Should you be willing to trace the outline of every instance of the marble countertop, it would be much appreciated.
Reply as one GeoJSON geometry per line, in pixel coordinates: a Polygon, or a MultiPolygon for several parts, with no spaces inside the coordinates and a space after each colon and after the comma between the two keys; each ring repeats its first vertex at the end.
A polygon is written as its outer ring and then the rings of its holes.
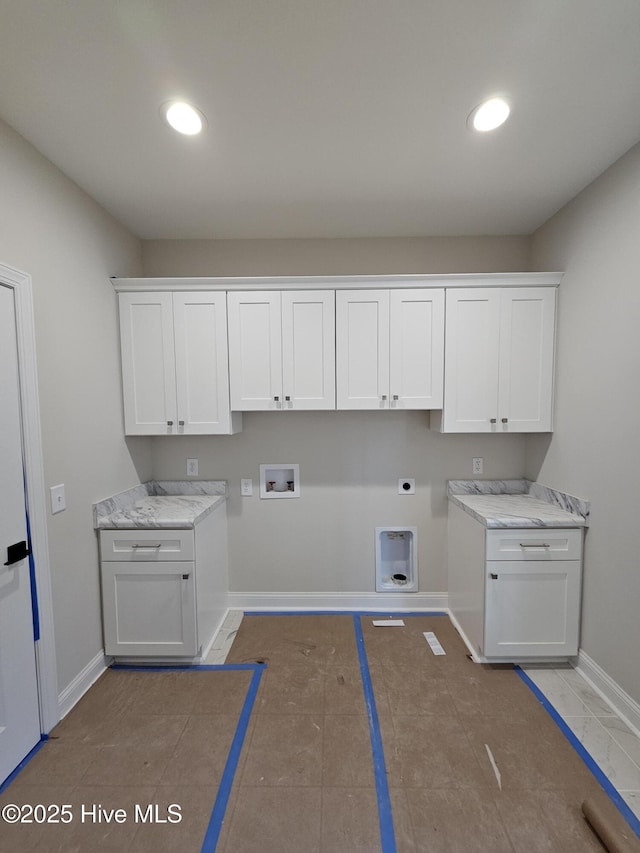
{"type": "Polygon", "coordinates": [[[226,501],[226,483],[222,481],[150,481],[94,504],[94,529],[155,529],[159,528],[176,529],[192,528],[200,521],[226,501]]]}
{"type": "Polygon", "coordinates": [[[524,480],[505,481],[449,481],[448,497],[450,502],[460,507],[488,528],[571,528],[588,526],[589,512],[589,503],[541,485],[524,480]]]}

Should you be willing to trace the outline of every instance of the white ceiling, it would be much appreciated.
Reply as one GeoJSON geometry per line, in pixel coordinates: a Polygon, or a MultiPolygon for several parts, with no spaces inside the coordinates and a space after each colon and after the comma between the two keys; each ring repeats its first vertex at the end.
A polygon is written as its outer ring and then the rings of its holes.
{"type": "Polygon", "coordinates": [[[0,116],[135,233],[144,238],[244,238],[529,234],[640,139],[640,0],[0,0],[0,116]],[[180,137],[161,124],[159,104],[176,97],[189,99],[208,116],[208,131],[199,138],[180,137]],[[514,107],[509,122],[491,135],[472,134],[466,127],[466,116],[479,101],[496,92],[507,94],[514,107]]]}

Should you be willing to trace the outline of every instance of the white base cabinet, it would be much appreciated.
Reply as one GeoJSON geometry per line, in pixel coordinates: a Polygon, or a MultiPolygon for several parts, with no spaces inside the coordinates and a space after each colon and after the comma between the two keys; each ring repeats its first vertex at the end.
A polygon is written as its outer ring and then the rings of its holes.
{"type": "Polygon", "coordinates": [[[583,529],[559,528],[488,529],[459,507],[450,504],[448,522],[449,603],[451,613],[476,657],[495,661],[560,658],[573,657],[578,653],[583,529]]]}
{"type": "Polygon", "coordinates": [[[124,529],[100,531],[101,574],[105,653],[119,658],[169,660],[198,658],[208,647],[226,612],[227,581],[226,509],[223,503],[191,529],[124,529]]]}

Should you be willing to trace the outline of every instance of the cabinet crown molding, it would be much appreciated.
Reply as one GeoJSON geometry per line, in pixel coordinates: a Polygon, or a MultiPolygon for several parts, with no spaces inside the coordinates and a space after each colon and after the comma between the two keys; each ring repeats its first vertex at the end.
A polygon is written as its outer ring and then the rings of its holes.
{"type": "Polygon", "coordinates": [[[512,273],[475,273],[453,274],[326,276],[204,277],[164,277],[110,278],[116,292],[173,291],[208,291],[313,289],[328,288],[336,290],[366,288],[403,288],[510,287],[559,287],[563,272],[516,272],[512,273]]]}

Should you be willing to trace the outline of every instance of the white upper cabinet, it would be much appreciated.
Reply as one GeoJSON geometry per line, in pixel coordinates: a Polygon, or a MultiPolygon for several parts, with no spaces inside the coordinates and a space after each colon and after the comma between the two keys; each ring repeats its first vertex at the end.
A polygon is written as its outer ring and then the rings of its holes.
{"type": "Polygon", "coordinates": [[[229,362],[231,394],[231,408],[236,411],[280,410],[284,409],[305,410],[335,409],[335,291],[306,291],[284,290],[255,292],[228,292],[229,362]]]}
{"type": "Polygon", "coordinates": [[[239,420],[231,417],[229,402],[226,314],[225,293],[195,292],[119,293],[120,330],[121,338],[125,432],[129,435],[222,434],[236,432],[240,425],[239,420]]]}
{"type": "Polygon", "coordinates": [[[554,363],[555,288],[550,287],[522,288],[476,288],[447,290],[446,306],[445,395],[443,414],[433,416],[432,424],[445,432],[539,432],[552,430],[553,367],[554,363]]]}
{"type": "Polygon", "coordinates": [[[342,409],[434,409],[442,407],[443,392],[444,316],[444,290],[439,288],[423,288],[390,290],[338,290],[336,297],[337,408],[342,409]]]}

